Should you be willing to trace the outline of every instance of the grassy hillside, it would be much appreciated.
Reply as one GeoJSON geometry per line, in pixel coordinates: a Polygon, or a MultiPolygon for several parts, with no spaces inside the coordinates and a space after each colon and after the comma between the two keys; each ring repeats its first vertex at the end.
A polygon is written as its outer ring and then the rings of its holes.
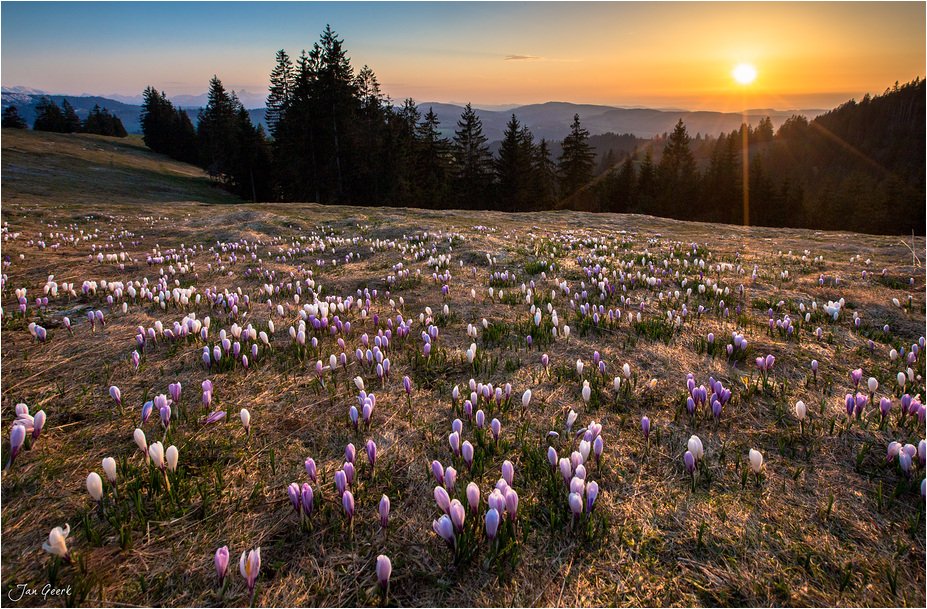
{"type": "Polygon", "coordinates": [[[383,603],[374,567],[379,554],[391,558],[388,606],[925,606],[925,537],[923,414],[901,415],[901,394],[924,396],[925,350],[907,360],[925,329],[924,239],[690,223],[633,215],[550,212],[515,214],[283,204],[228,204],[197,170],[152,156],[137,142],[4,131],[2,162],[3,249],[0,458],[6,466],[17,403],[48,416],[39,438],[26,444],[2,479],[2,561],[0,593],[14,600],[20,584],[36,591],[17,606],[376,606],[383,603]],[[440,517],[432,461],[457,469],[456,485],[443,485],[464,508],[465,520],[449,546],[432,529],[440,517]],[[133,439],[134,430],[179,451],[176,472],[151,466],[133,439]],[[716,381],[731,394],[716,417],[707,401],[688,413],[687,373],[698,387],[716,381]],[[505,521],[492,543],[484,527],[493,488],[519,497],[500,510],[505,521]],[[574,518],[561,468],[548,465],[550,447],[564,463],[582,505],[597,484],[594,508],[574,518]],[[240,554],[261,547],[261,567],[253,595],[237,568],[240,554]],[[350,521],[335,481],[346,469],[350,443],[356,450],[350,521]],[[67,524],[70,564],[41,549],[52,529],[67,524]],[[311,485],[315,499],[304,523],[287,494],[290,483],[311,485]],[[180,398],[143,421],[143,404],[167,393],[179,382],[180,398]],[[845,396],[856,391],[849,372],[862,370],[860,413],[846,416],[845,396]],[[698,436],[705,452],[693,476],[684,461],[691,436],[698,436]],[[450,436],[455,425],[473,449],[472,465],[452,450],[450,436]],[[906,475],[901,458],[885,459],[893,440],[915,449],[906,475]],[[218,580],[213,556],[225,545],[231,554],[225,587],[218,580]],[[356,378],[376,400],[368,425],[356,378]],[[90,473],[104,477],[99,504],[87,490],[90,473]],[[493,386],[468,409],[471,381],[493,386]],[[377,506],[384,495],[390,499],[388,529],[382,530],[377,506]],[[471,513],[465,490],[471,481],[480,490],[479,506],[471,513]],[[116,484],[107,483],[102,461],[115,458],[116,484]],[[41,589],[49,582],[67,598],[42,600],[41,589]],[[751,449],[765,458],[757,477],[748,464],[751,449]],[[374,351],[390,362],[388,375],[379,377],[374,351]],[[755,359],[774,357],[769,373],[759,372],[755,359]],[[749,343],[727,354],[735,332],[749,343]],[[378,451],[371,467],[364,447],[370,439],[378,451]],[[866,386],[870,377],[879,382],[871,404],[866,386]],[[317,482],[310,481],[306,458],[317,465],[317,482]],[[883,397],[892,404],[884,421],[878,409],[883,397]],[[808,408],[802,423],[795,410],[800,399],[808,408]],[[823,308],[842,298],[835,318],[823,308]],[[250,433],[242,425],[242,408],[250,412],[250,433]],[[598,424],[602,458],[593,456],[598,424]],[[643,416],[653,425],[648,439],[642,432],[643,416]]]}
{"type": "Polygon", "coordinates": [[[3,203],[42,204],[74,206],[90,206],[104,203],[117,209],[131,209],[141,203],[162,203],[174,201],[196,201],[212,203],[232,203],[238,200],[218,189],[201,169],[153,153],[144,146],[140,136],[116,138],[84,134],[56,134],[3,128],[2,139],[2,167],[3,203]]]}

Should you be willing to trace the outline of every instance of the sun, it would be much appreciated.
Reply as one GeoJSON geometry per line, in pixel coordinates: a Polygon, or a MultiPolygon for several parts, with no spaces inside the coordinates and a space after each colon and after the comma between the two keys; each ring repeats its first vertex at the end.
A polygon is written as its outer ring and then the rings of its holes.
{"type": "Polygon", "coordinates": [[[733,78],[739,83],[745,85],[751,84],[756,79],[757,75],[756,69],[752,64],[740,63],[733,69],[732,74],[733,78]]]}

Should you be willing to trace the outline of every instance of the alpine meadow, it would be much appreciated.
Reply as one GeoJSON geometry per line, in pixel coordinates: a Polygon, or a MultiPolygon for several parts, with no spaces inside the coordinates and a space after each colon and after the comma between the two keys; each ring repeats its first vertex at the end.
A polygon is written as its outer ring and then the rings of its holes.
{"type": "MultiPolygon", "coordinates": [[[[18,108],[4,87],[2,143],[2,422],[2,595],[7,606],[218,607],[503,607],[925,606],[927,455],[925,389],[927,282],[925,271],[925,81],[919,76],[809,116],[760,111],[710,117],[732,126],[714,131],[700,112],[552,103],[489,109],[463,102],[454,121],[444,104],[391,99],[370,66],[353,66],[343,39],[328,25],[308,51],[276,51],[264,108],[257,113],[215,74],[201,108],[174,101],[155,76],[142,92],[137,119],[113,98],[18,92],[18,108]],[[673,125],[660,131],[608,131],[618,115],[673,125]]],[[[582,60],[523,45],[534,54],[506,56],[504,68],[582,70],[582,60]]],[[[739,63],[731,74],[741,89],[764,77],[752,63],[739,63]]],[[[502,3],[497,11],[554,11],[560,3],[502,3]]],[[[651,10],[647,3],[602,3],[628,12],[651,10]]]]}

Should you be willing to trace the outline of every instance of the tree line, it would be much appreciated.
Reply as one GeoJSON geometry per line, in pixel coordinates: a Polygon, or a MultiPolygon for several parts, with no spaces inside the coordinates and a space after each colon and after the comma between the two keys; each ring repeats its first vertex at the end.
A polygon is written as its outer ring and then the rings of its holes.
{"type": "MultiPolygon", "coordinates": [[[[127,137],[127,132],[119,118],[105,108],[95,105],[86,118],[82,120],[67,99],[63,100],[61,108],[49,98],[43,96],[36,108],[36,115],[33,125],[33,130],[61,133],[86,133],[118,137],[127,137]]],[[[10,106],[3,110],[2,126],[11,128],[26,129],[28,124],[25,118],[21,116],[15,106],[10,106]]]]}
{"type": "Polygon", "coordinates": [[[775,133],[768,117],[755,127],[745,124],[731,134],[723,134],[707,148],[708,158],[696,159],[690,147],[691,140],[681,119],[667,139],[657,162],[649,148],[629,154],[621,164],[588,185],[565,206],[600,211],[641,213],[688,220],[744,224],[744,196],[746,192],[750,225],[854,231],[889,234],[916,232],[923,235],[925,226],[925,82],[919,79],[887,90],[880,96],[865,96],[861,102],[850,101],[810,121],[802,116],[791,116],[775,133]],[[748,157],[746,180],[742,158],[748,157]]]}
{"type": "MultiPolygon", "coordinates": [[[[293,60],[284,49],[277,52],[270,83],[265,115],[269,133],[254,125],[235,94],[227,92],[217,76],[210,81],[208,102],[197,117],[195,128],[188,116],[150,86],[146,91],[141,122],[145,140],[151,149],[201,166],[241,197],[250,200],[305,201],[333,204],[526,211],[558,208],[640,213],[694,220],[743,224],[745,193],[749,201],[749,224],[888,232],[924,231],[924,141],[911,136],[924,128],[924,82],[919,80],[844,106],[811,121],[795,115],[775,132],[769,118],[716,138],[691,140],[681,119],[671,134],[626,150],[608,149],[598,164],[589,134],[575,115],[568,135],[559,143],[535,138],[513,113],[494,155],[477,114],[468,103],[455,125],[443,128],[432,108],[421,108],[410,98],[397,105],[384,94],[371,68],[354,69],[339,37],[327,26],[316,44],[293,60]],[[748,159],[745,181],[743,157],[748,159]]],[[[615,136],[625,142],[636,142],[633,136],[615,136]]]]}

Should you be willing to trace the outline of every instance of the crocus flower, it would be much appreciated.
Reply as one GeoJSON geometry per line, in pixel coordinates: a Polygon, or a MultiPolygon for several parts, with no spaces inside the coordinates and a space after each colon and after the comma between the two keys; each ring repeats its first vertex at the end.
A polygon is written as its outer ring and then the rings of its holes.
{"type": "Polygon", "coordinates": [[[246,553],[242,552],[239,563],[240,571],[248,586],[249,589],[253,594],[255,585],[260,569],[260,546],[254,550],[248,552],[246,558],[246,553]]]}
{"type": "Polygon", "coordinates": [[[165,466],[164,457],[164,450],[161,442],[156,442],[149,446],[148,451],[152,461],[157,468],[163,471],[165,466]]]}
{"type": "Polygon", "coordinates": [[[579,519],[583,511],[583,503],[582,496],[572,491],[569,495],[568,500],[573,516],[573,522],[579,519]]]}
{"type": "Polygon", "coordinates": [[[500,513],[495,509],[489,509],[485,517],[485,527],[487,536],[490,542],[493,542],[497,533],[500,521],[500,513]]]}
{"type": "Polygon", "coordinates": [[[456,456],[460,456],[460,435],[456,430],[450,434],[448,439],[450,446],[452,450],[456,456]]]}
{"type": "Polygon", "coordinates": [[[863,374],[862,369],[856,369],[850,372],[850,376],[851,380],[858,389],[859,384],[861,381],[863,374]]]}
{"type": "Polygon", "coordinates": [[[587,501],[586,510],[589,514],[592,512],[599,490],[598,484],[594,481],[591,481],[586,487],[586,497],[587,501]]]}
{"type": "Polygon", "coordinates": [[[700,461],[704,457],[704,452],[701,440],[696,436],[694,435],[688,440],[687,447],[692,454],[696,461],[700,461]]]}
{"type": "Polygon", "coordinates": [[[892,403],[890,399],[886,398],[881,398],[879,407],[881,415],[883,419],[887,417],[890,411],[892,403]]]}
{"type": "Polygon", "coordinates": [[[210,424],[218,422],[222,420],[226,415],[226,411],[217,411],[212,413],[207,417],[200,422],[203,424],[210,424]]]}
{"type": "Polygon", "coordinates": [[[465,509],[459,500],[453,499],[450,504],[449,512],[452,522],[457,533],[458,534],[462,533],[465,516],[465,509]]]}
{"type": "Polygon", "coordinates": [[[578,415],[572,408],[568,414],[566,424],[567,432],[569,432],[576,419],[578,415]]]}
{"type": "Polygon", "coordinates": [[[494,441],[498,442],[499,437],[501,429],[501,424],[498,419],[494,418],[491,423],[491,429],[494,441]]]}
{"type": "Polygon", "coordinates": [[[353,464],[355,460],[356,456],[356,451],[355,447],[353,443],[349,443],[346,447],[345,452],[345,461],[353,464]]]}
{"type": "Polygon", "coordinates": [[[763,458],[762,454],[758,451],[751,448],[748,454],[751,467],[754,473],[754,474],[758,476],[763,466],[763,458]]]}
{"type": "Polygon", "coordinates": [[[879,385],[878,380],[871,376],[868,381],[868,387],[870,394],[874,394],[878,388],[879,385]]]}
{"type": "Polygon", "coordinates": [[[301,504],[301,489],[298,483],[293,482],[287,487],[288,496],[295,511],[298,513],[300,512],[301,504]]]}
{"type": "Polygon", "coordinates": [[[801,421],[805,420],[806,414],[806,406],[802,401],[798,401],[795,406],[796,417],[801,421]]]}
{"type": "Polygon", "coordinates": [[[342,497],[342,504],[348,521],[351,521],[353,518],[355,506],[353,495],[350,491],[345,491],[342,497]]]}
{"type": "Polygon", "coordinates": [[[112,398],[121,409],[122,406],[121,393],[119,388],[114,385],[109,388],[109,392],[112,398]]]}
{"type": "Polygon", "coordinates": [[[526,410],[530,402],[532,395],[530,388],[524,392],[522,399],[523,411],[526,410]]]}
{"type": "Polygon", "coordinates": [[[456,545],[456,539],[454,533],[454,527],[450,518],[446,513],[437,520],[433,521],[433,529],[446,543],[452,550],[456,545]]]}
{"type": "Polygon", "coordinates": [[[314,505],[314,493],[311,486],[307,483],[304,483],[301,488],[300,496],[300,500],[303,516],[308,517],[312,512],[314,505]]]}
{"type": "Polygon", "coordinates": [[[434,498],[439,508],[446,514],[450,511],[450,498],[446,489],[441,486],[434,487],[434,498]]]}
{"type": "Polygon", "coordinates": [[[556,449],[549,445],[548,450],[548,460],[552,468],[556,469],[558,464],[558,455],[556,449]]]}
{"type": "Polygon", "coordinates": [[[98,502],[102,500],[103,493],[102,478],[95,472],[91,472],[88,476],[86,482],[86,486],[89,493],[94,500],[98,502]]]}
{"type": "Polygon", "coordinates": [[[645,439],[649,441],[649,437],[651,425],[650,421],[648,417],[644,416],[641,421],[642,430],[644,435],[645,439]]]}
{"type": "Polygon", "coordinates": [[[517,519],[517,511],[519,500],[517,493],[512,488],[505,495],[506,511],[510,520],[513,522],[517,519]]]}
{"type": "Polygon", "coordinates": [[[444,486],[444,469],[440,462],[434,459],[431,466],[433,474],[438,484],[444,486]]]}
{"type": "Polygon", "coordinates": [[[506,481],[508,485],[512,485],[513,481],[514,473],[514,467],[511,461],[505,460],[502,465],[502,476],[506,481]]]}
{"type": "Polygon", "coordinates": [[[38,439],[44,426],[46,419],[46,415],[43,409],[34,415],[33,424],[32,435],[33,441],[38,439]]]}
{"type": "Polygon", "coordinates": [[[907,452],[901,451],[898,456],[900,466],[902,470],[906,477],[910,477],[912,461],[911,457],[907,452]]]}
{"type": "Polygon", "coordinates": [[[345,475],[345,479],[348,486],[352,486],[355,476],[355,468],[353,463],[349,462],[345,462],[343,466],[343,470],[345,475]]]}
{"type": "Polygon", "coordinates": [[[470,482],[466,488],[466,497],[471,510],[474,514],[478,513],[480,500],[480,492],[478,487],[475,482],[470,482]]]}
{"type": "Polygon", "coordinates": [[[181,394],[181,385],[178,381],[178,383],[173,383],[169,385],[168,389],[172,400],[176,402],[179,402],[181,394]]]}
{"type": "Polygon", "coordinates": [[[601,435],[595,437],[593,445],[593,452],[596,462],[597,466],[598,466],[602,455],[604,450],[604,442],[601,435]]]}
{"type": "Polygon", "coordinates": [[[366,444],[366,452],[371,469],[374,468],[376,459],[376,451],[377,453],[376,445],[372,440],[368,440],[366,444]]]}
{"type": "Polygon", "coordinates": [[[588,404],[591,397],[591,389],[588,381],[584,381],[581,393],[584,403],[588,404]]]}
{"type": "Polygon", "coordinates": [[[307,473],[313,483],[317,483],[317,470],[316,465],[314,461],[311,457],[307,457],[304,464],[307,473]]]}
{"type": "Polygon", "coordinates": [[[380,586],[386,593],[388,590],[392,567],[390,560],[387,556],[380,554],[376,560],[376,572],[380,586]]]}
{"type": "Polygon", "coordinates": [[[7,470],[11,466],[16,456],[19,452],[25,440],[26,434],[26,429],[25,425],[15,424],[12,427],[10,434],[11,450],[11,455],[10,460],[7,466],[7,470]]]}
{"type": "Polygon", "coordinates": [[[54,527],[49,534],[48,542],[43,542],[42,549],[50,553],[58,556],[62,558],[67,562],[71,562],[71,558],[68,551],[66,541],[70,531],[69,525],[66,524],[64,528],[60,527],[54,527]]]}
{"type": "Polygon", "coordinates": [[[229,559],[229,550],[227,546],[223,546],[216,551],[214,558],[215,565],[220,584],[221,587],[227,574],[229,559]]]}
{"type": "Polygon", "coordinates": [[[888,446],[887,450],[886,463],[887,463],[894,459],[901,451],[902,445],[896,441],[892,441],[888,446]]]}
{"type": "Polygon", "coordinates": [[[136,443],[145,456],[147,462],[149,458],[148,452],[148,448],[145,435],[142,430],[137,428],[134,433],[134,439],[136,443]]]}
{"type": "Polygon", "coordinates": [[[687,450],[684,456],[684,463],[686,468],[690,475],[694,475],[695,465],[695,460],[694,456],[691,451],[687,450]]]}
{"type": "Polygon", "coordinates": [[[249,411],[246,409],[241,409],[240,415],[246,434],[250,432],[250,421],[251,419],[249,411]]]}
{"type": "Polygon", "coordinates": [[[386,494],[382,495],[378,508],[379,506],[380,523],[382,528],[386,529],[388,526],[388,521],[390,506],[390,501],[386,494]]]}
{"type": "Polygon", "coordinates": [[[466,464],[468,468],[468,470],[472,468],[472,466],[474,455],[474,450],[472,444],[468,441],[464,441],[461,449],[461,453],[466,464]]]}
{"type": "Polygon", "coordinates": [[[117,479],[116,466],[116,461],[112,457],[108,457],[103,459],[102,466],[109,482],[112,484],[115,484],[117,479]]]}

